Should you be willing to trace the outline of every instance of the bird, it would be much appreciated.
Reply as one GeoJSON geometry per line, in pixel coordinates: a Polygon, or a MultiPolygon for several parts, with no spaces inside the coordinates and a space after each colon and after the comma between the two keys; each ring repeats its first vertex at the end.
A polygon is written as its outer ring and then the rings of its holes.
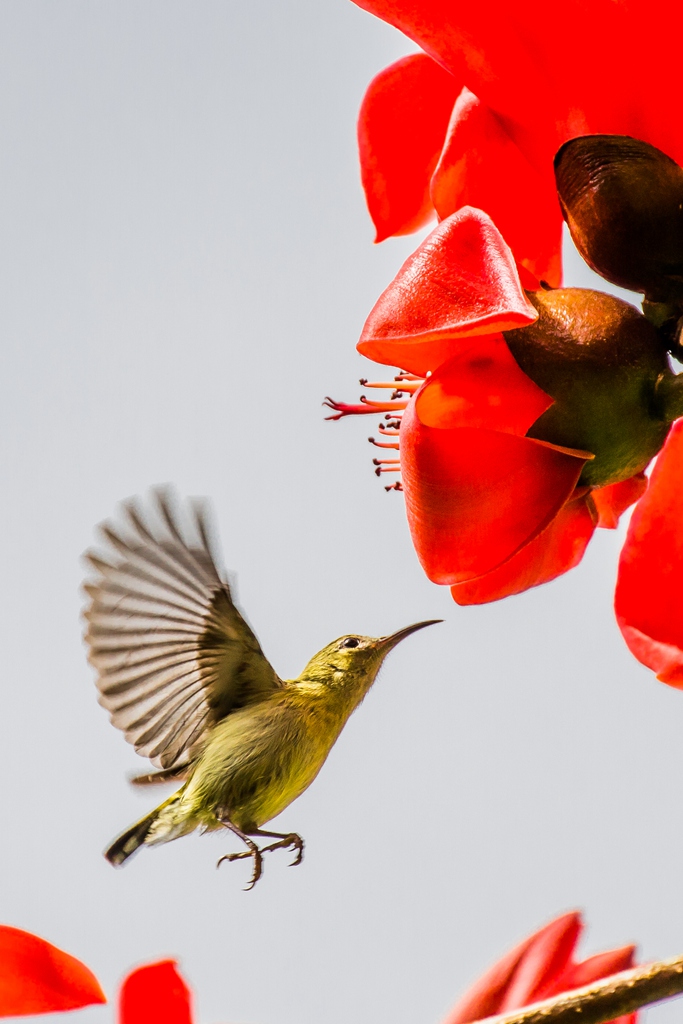
{"type": "Polygon", "coordinates": [[[94,575],[86,581],[85,637],[89,661],[95,669],[99,703],[108,711],[111,722],[156,769],[131,778],[133,784],[183,783],[174,793],[120,835],[103,854],[113,866],[121,866],[141,847],[164,843],[194,832],[230,830],[247,849],[222,856],[217,863],[252,858],[251,890],[262,875],[264,853],[286,848],[294,852],[293,866],[302,862],[304,843],[299,834],[268,831],[262,828],[308,788],[320,771],[347,720],[370,689],[387,654],[408,635],[443,620],[421,621],[381,638],[349,633],[331,642],[311,658],[297,679],[281,680],[265,656],[254,632],[233,599],[231,588],[214,552],[206,501],[179,502],[168,488],[155,488],[148,503],[133,498],[122,503],[120,522],[105,521],[99,528],[105,551],[90,549],[84,557],[94,575]],[[261,838],[273,841],[259,846],[261,838]]]}

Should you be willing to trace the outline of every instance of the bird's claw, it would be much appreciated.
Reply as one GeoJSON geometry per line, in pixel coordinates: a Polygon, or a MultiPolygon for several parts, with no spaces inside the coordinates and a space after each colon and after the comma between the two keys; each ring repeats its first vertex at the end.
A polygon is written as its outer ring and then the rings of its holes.
{"type": "Polygon", "coordinates": [[[254,862],[254,867],[252,876],[244,891],[251,891],[261,876],[262,872],[262,851],[255,847],[255,849],[241,852],[222,855],[217,862],[216,866],[218,869],[223,861],[233,862],[240,859],[253,858],[254,862]]]}
{"type": "Polygon", "coordinates": [[[297,833],[290,833],[279,840],[264,847],[259,848],[255,845],[244,851],[222,855],[217,862],[216,867],[220,867],[223,861],[231,862],[242,859],[253,858],[254,862],[254,871],[249,884],[245,887],[245,891],[251,891],[262,874],[262,855],[267,852],[271,852],[280,849],[289,849],[293,847],[296,851],[296,856],[289,866],[296,866],[302,863],[304,848],[304,840],[297,833]]]}
{"type": "Polygon", "coordinates": [[[217,862],[216,867],[218,868],[223,861],[231,862],[237,860],[253,857],[253,852],[249,850],[243,852],[233,853],[222,855],[217,862]]]}
{"type": "Polygon", "coordinates": [[[295,859],[290,863],[290,866],[296,866],[302,863],[304,848],[304,840],[296,833],[286,835],[281,840],[260,849],[262,853],[269,852],[279,849],[285,849],[294,848],[296,851],[295,859]]]}

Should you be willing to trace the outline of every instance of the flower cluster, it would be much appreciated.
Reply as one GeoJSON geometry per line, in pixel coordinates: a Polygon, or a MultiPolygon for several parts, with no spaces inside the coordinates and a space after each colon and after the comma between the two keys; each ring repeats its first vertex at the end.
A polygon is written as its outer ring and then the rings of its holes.
{"type": "MultiPolygon", "coordinates": [[[[527,938],[502,958],[465,993],[451,1011],[444,1024],[467,1024],[498,1013],[508,1012],[586,985],[634,966],[634,947],[630,945],[577,961],[573,956],[583,927],[580,913],[572,912],[560,916],[527,938]]],[[[91,970],[73,957],[40,938],[15,928],[0,925],[0,1017],[32,1015],[76,1009],[107,1001],[91,970]]],[[[121,985],[118,1001],[118,1024],[193,1024],[192,993],[178,971],[175,960],[165,960],[139,967],[128,974],[121,985]]],[[[635,1024],[636,1014],[618,1019],[620,1024],[635,1024]]]]}
{"type": "Polygon", "coordinates": [[[658,567],[671,564],[676,517],[664,518],[660,511],[679,489],[683,470],[683,434],[671,424],[683,409],[679,378],[672,372],[661,331],[631,305],[606,294],[583,289],[523,289],[514,256],[486,213],[468,208],[446,217],[404,265],[368,317],[358,348],[372,359],[408,369],[393,386],[400,392],[388,403],[367,402],[355,407],[331,402],[337,417],[351,413],[384,412],[394,437],[381,441],[398,449],[396,459],[378,460],[378,470],[400,470],[413,544],[428,577],[449,587],[457,603],[473,604],[497,600],[551,580],[579,563],[596,527],[615,528],[623,511],[641,498],[622,556],[617,593],[617,617],[630,649],[665,681],[677,685],[683,678],[683,628],[671,609],[675,567],[665,582],[658,567]],[[665,446],[648,493],[644,469],[665,446]]]}
{"type": "Polygon", "coordinates": [[[683,169],[652,142],[683,153],[658,102],[647,93],[649,79],[633,93],[632,76],[611,67],[604,39],[623,38],[620,4],[597,2],[591,31],[574,38],[569,17],[558,36],[581,80],[565,95],[553,93],[553,118],[539,117],[538,86],[548,71],[522,55],[545,50],[533,34],[549,30],[526,3],[525,37],[510,63],[520,10],[491,23],[479,9],[459,10],[456,27],[448,4],[435,0],[416,7],[374,0],[360,4],[406,31],[426,49],[389,67],[370,84],[358,122],[364,187],[379,239],[417,229],[436,214],[441,222],[403,266],[370,312],[357,347],[364,356],[403,370],[393,381],[365,385],[395,389],[389,403],[365,399],[355,406],[327,400],[337,418],[353,413],[385,413],[382,435],[374,444],[394,451],[374,460],[377,473],[401,474],[388,489],[403,490],[413,545],[429,579],[449,587],[456,603],[474,604],[497,600],[549,581],[578,564],[597,526],[614,530],[624,510],[637,503],[620,561],[615,603],[618,624],[632,653],[667,683],[683,688],[683,618],[676,615],[675,580],[683,569],[683,551],[677,537],[677,501],[683,477],[683,381],[672,369],[669,356],[683,351],[683,169]],[[608,281],[643,293],[643,312],[609,294],[561,287],[560,238],[563,216],[584,259],[608,281]],[[585,83],[610,72],[610,93],[585,83]],[[641,138],[586,133],[607,130],[637,132],[641,138]],[[645,471],[659,455],[649,486],[645,471]]]}

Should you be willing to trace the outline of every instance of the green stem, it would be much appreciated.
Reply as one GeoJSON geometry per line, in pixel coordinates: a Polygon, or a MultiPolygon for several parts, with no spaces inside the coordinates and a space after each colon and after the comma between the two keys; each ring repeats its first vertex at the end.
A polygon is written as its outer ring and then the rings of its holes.
{"type": "Polygon", "coordinates": [[[667,373],[661,375],[655,384],[655,401],[657,415],[667,423],[671,423],[683,415],[683,373],[675,374],[667,373]]]}
{"type": "Polygon", "coordinates": [[[514,1012],[486,1018],[486,1024],[566,1024],[602,1024],[633,1012],[642,1007],[683,993],[683,955],[668,960],[660,961],[625,971],[545,1001],[536,1003],[514,1012]]]}

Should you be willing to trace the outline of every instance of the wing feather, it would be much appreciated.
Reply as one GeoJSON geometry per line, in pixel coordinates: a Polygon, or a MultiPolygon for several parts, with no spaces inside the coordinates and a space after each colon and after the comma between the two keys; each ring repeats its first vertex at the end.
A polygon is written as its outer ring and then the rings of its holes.
{"type": "Polygon", "coordinates": [[[89,659],[96,669],[100,703],[108,710],[111,720],[140,754],[149,757],[158,768],[169,769],[196,756],[212,726],[235,709],[264,696],[283,684],[261,651],[258,641],[236,606],[212,550],[205,505],[190,502],[181,518],[167,490],[154,491],[152,507],[144,510],[133,500],[123,503],[123,526],[105,523],[100,530],[109,551],[105,558],[92,550],[85,555],[96,576],[84,585],[90,603],[84,612],[89,659]]]}

